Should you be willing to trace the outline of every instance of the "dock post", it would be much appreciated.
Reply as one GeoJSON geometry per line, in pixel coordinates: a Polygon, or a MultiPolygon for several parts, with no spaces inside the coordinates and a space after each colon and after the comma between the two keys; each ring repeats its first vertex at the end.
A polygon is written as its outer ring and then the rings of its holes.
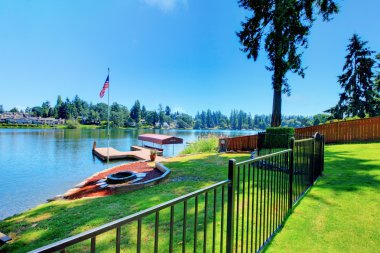
{"type": "Polygon", "coordinates": [[[95,150],[96,148],[96,141],[93,142],[93,146],[92,150],[95,150]]]}

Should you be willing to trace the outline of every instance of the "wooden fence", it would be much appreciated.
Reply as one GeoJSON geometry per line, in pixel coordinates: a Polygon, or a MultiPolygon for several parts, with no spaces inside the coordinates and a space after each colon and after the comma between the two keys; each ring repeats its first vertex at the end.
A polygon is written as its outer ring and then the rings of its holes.
{"type": "MultiPolygon", "coordinates": [[[[380,117],[372,117],[363,119],[344,121],[315,126],[300,128],[295,129],[295,136],[312,137],[317,132],[325,136],[325,143],[344,143],[361,142],[380,141],[380,117]]],[[[228,138],[219,139],[219,146],[221,151],[250,151],[259,148],[258,135],[246,135],[248,136],[243,136],[228,138]]]]}
{"type": "Polygon", "coordinates": [[[219,146],[221,149],[221,151],[228,151],[232,150],[237,151],[250,151],[256,149],[258,146],[258,135],[248,135],[246,136],[241,136],[229,138],[223,138],[219,139],[219,146]]]}
{"type": "Polygon", "coordinates": [[[380,141],[380,117],[373,117],[369,118],[354,120],[344,121],[326,124],[322,125],[299,128],[295,129],[296,135],[306,135],[311,136],[317,132],[325,136],[325,143],[347,143],[365,141],[363,142],[374,141],[380,141]]]}

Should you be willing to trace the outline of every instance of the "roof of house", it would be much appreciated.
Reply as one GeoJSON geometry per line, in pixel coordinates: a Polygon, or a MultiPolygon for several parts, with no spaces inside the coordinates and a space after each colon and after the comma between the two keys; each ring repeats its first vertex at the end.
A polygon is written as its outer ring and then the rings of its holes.
{"type": "Polygon", "coordinates": [[[183,139],[181,138],[176,137],[167,135],[155,134],[143,134],[138,136],[138,140],[146,141],[162,145],[171,144],[179,144],[183,143],[183,139]]]}

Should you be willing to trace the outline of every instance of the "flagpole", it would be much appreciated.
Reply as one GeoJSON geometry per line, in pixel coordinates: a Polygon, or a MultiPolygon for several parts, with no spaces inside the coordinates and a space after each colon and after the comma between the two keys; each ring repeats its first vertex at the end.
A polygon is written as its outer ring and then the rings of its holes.
{"type": "MultiPolygon", "coordinates": [[[[110,127],[109,123],[110,113],[109,99],[110,87],[110,82],[108,85],[108,110],[107,127],[107,137],[108,135],[107,144],[107,168],[109,168],[109,150],[110,134],[110,130],[109,126],[110,127]]],[[[109,74],[110,70],[108,67],[108,82],[109,80],[109,74]]]]}

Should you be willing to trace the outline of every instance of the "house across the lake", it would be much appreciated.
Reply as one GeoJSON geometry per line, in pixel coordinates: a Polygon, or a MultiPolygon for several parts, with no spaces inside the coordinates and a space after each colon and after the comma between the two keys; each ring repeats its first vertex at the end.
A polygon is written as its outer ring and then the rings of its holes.
{"type": "Polygon", "coordinates": [[[12,113],[6,112],[8,113],[4,113],[0,114],[0,123],[14,124],[33,125],[52,125],[65,124],[65,120],[63,119],[47,118],[38,117],[34,117],[27,113],[12,113]]]}

